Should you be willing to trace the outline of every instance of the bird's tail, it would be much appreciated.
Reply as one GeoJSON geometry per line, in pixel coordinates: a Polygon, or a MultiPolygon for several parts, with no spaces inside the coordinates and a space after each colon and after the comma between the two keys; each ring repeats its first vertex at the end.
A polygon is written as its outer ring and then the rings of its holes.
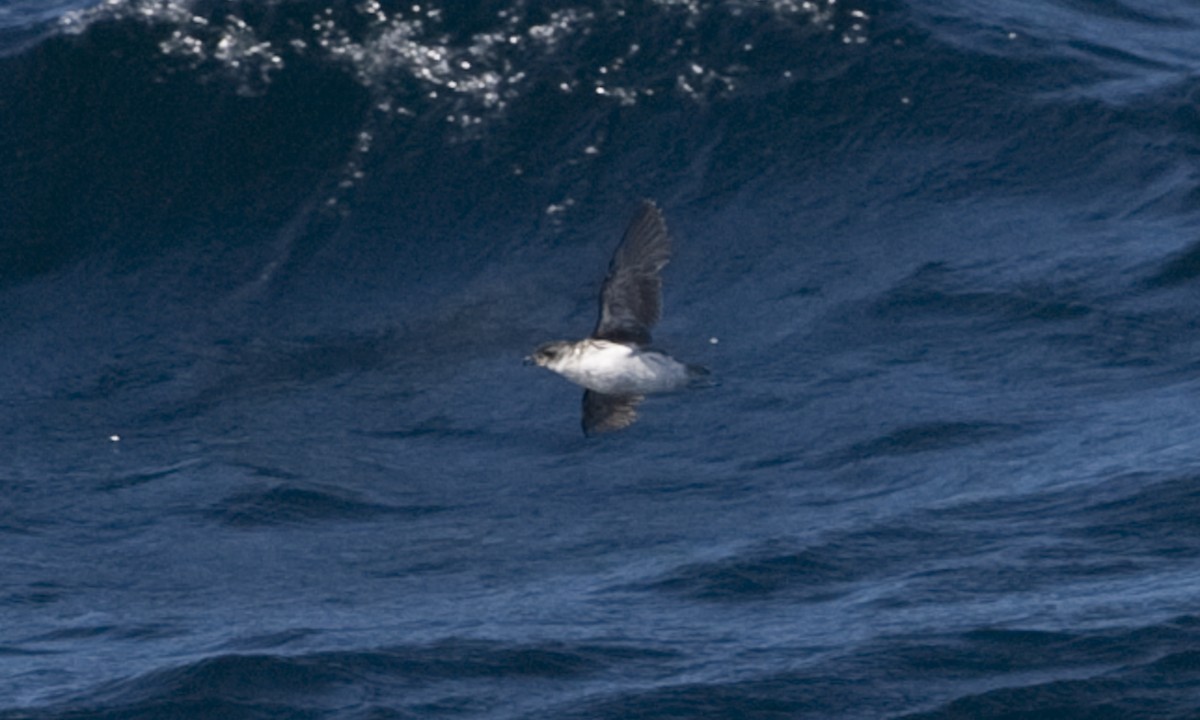
{"type": "Polygon", "coordinates": [[[687,364],[688,382],[688,387],[692,389],[697,389],[713,387],[719,384],[708,368],[699,365],[687,364]]]}

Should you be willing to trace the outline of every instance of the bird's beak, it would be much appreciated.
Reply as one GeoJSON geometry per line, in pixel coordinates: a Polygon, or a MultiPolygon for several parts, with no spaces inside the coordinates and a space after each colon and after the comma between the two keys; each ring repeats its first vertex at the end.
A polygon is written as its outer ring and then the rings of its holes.
{"type": "Polygon", "coordinates": [[[523,365],[527,366],[536,364],[533,356],[526,356],[523,360],[523,365]]]}

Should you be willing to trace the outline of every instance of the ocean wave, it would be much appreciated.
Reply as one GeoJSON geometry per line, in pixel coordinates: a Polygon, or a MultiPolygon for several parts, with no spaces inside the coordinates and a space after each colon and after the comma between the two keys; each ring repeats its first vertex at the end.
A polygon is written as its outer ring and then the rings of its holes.
{"type": "Polygon", "coordinates": [[[29,714],[0,713],[3,718],[65,718],[69,717],[126,718],[162,716],[185,717],[211,717],[213,713],[236,718],[283,717],[377,717],[384,713],[439,715],[497,709],[492,692],[465,696],[465,687],[484,680],[552,684],[575,682],[671,660],[671,653],[632,646],[610,646],[555,643],[517,645],[471,640],[447,640],[429,645],[386,648],[368,651],[329,651],[300,654],[222,654],[110,684],[87,695],[29,714]]]}

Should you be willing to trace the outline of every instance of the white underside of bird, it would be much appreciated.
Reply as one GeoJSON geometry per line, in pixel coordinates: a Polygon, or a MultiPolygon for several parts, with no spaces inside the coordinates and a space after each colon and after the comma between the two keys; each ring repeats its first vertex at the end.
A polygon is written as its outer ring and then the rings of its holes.
{"type": "Polygon", "coordinates": [[[576,343],[545,366],[574,383],[596,392],[619,395],[641,395],[674,391],[687,387],[694,374],[686,365],[661,352],[598,339],[589,339],[576,343]]]}

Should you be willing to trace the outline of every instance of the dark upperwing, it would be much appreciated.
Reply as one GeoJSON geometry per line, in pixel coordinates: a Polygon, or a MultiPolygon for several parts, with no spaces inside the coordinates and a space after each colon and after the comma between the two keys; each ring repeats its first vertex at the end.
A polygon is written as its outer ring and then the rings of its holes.
{"type": "Polygon", "coordinates": [[[661,212],[651,201],[647,200],[642,203],[627,229],[611,260],[607,277],[602,287],[600,316],[592,337],[611,341],[644,345],[650,342],[650,330],[661,316],[661,279],[660,272],[670,259],[670,238],[661,212]]]}

